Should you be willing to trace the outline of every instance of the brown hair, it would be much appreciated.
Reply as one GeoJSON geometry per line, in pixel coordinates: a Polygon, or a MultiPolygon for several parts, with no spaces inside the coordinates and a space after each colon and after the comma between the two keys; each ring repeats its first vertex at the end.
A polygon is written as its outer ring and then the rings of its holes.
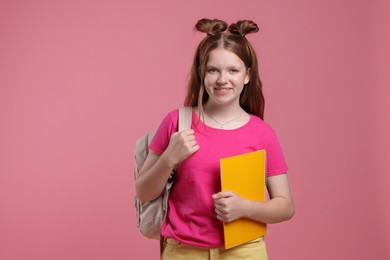
{"type": "Polygon", "coordinates": [[[242,60],[249,71],[249,82],[245,85],[240,97],[240,105],[246,112],[257,116],[263,119],[265,102],[262,90],[262,85],[259,77],[257,56],[253,48],[244,35],[259,31],[257,24],[252,21],[248,20],[239,21],[232,24],[228,27],[226,22],[216,19],[212,20],[208,19],[200,19],[195,26],[196,30],[207,34],[207,36],[201,41],[196,50],[187,87],[187,92],[184,104],[186,106],[198,106],[201,115],[203,111],[203,105],[208,99],[208,95],[203,86],[203,81],[205,77],[208,58],[211,51],[219,47],[221,47],[234,53],[242,60]]]}

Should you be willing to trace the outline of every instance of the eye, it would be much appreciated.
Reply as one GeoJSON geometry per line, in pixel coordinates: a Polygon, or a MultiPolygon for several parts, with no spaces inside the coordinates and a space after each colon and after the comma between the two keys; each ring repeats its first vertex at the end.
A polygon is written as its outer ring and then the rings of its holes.
{"type": "Polygon", "coordinates": [[[232,73],[237,73],[241,71],[237,70],[239,69],[233,68],[229,70],[231,74],[232,73]]]}
{"type": "Polygon", "coordinates": [[[212,73],[216,73],[219,71],[215,68],[211,67],[207,69],[207,73],[214,74],[212,73]]]}

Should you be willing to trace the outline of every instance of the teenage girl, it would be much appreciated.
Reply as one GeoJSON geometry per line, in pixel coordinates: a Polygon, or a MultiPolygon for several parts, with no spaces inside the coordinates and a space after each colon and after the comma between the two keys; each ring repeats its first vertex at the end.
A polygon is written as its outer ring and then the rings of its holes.
{"type": "Polygon", "coordinates": [[[193,107],[192,129],[177,133],[178,119],[178,110],[171,111],[163,120],[150,146],[150,152],[136,182],[136,194],[140,201],[149,201],[159,196],[162,192],[174,166],[179,165],[174,181],[174,186],[170,195],[168,216],[161,229],[161,234],[164,238],[163,259],[268,259],[263,237],[230,249],[224,249],[223,230],[223,222],[230,222],[240,218],[247,218],[264,223],[277,223],[290,219],[294,214],[294,206],[287,175],[287,166],[277,136],[271,127],[263,121],[264,101],[256,54],[245,35],[259,31],[258,27],[254,22],[246,20],[235,23],[228,26],[225,21],[217,20],[201,19],[195,26],[197,30],[206,34],[196,51],[187,88],[187,93],[184,105],[193,107]],[[265,202],[256,202],[242,198],[232,191],[221,192],[219,159],[262,149],[266,149],[267,159],[267,188],[270,199],[265,202]]]}

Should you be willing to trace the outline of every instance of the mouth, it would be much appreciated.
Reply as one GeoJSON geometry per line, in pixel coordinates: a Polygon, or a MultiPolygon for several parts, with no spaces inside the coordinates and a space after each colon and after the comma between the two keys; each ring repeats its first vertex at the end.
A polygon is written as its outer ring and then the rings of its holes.
{"type": "Polygon", "coordinates": [[[229,92],[232,88],[214,88],[214,90],[218,93],[225,93],[229,92]]]}

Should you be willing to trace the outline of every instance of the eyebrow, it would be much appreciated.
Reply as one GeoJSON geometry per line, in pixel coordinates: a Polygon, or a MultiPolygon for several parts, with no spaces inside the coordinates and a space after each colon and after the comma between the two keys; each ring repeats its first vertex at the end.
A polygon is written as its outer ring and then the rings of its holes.
{"type": "MultiPolygon", "coordinates": [[[[234,66],[229,66],[226,68],[231,69],[241,69],[242,67],[238,65],[232,65],[234,66]]],[[[214,65],[207,65],[206,68],[214,68],[219,69],[219,67],[214,65]]]]}

